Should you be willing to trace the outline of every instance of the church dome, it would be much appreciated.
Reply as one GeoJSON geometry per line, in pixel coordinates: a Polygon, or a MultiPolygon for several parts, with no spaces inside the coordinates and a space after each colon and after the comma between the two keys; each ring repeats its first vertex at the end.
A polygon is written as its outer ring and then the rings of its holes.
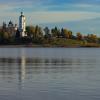
{"type": "Polygon", "coordinates": [[[12,25],[13,25],[12,21],[10,21],[9,24],[12,25]]]}
{"type": "Polygon", "coordinates": [[[13,27],[13,22],[11,21],[9,21],[8,27],[13,27]]]}

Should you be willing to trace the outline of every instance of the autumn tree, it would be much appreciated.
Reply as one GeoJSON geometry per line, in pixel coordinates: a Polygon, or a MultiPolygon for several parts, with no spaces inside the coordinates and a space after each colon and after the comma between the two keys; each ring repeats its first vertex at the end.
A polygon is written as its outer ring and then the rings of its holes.
{"type": "Polygon", "coordinates": [[[72,39],[73,33],[70,29],[68,32],[68,35],[69,39],[72,39]]]}
{"type": "Polygon", "coordinates": [[[61,37],[69,39],[72,39],[72,31],[65,29],[62,28],[61,31],[61,37]]]}
{"type": "Polygon", "coordinates": [[[88,34],[87,37],[88,41],[91,42],[97,42],[98,38],[97,39],[97,35],[93,34],[88,34]]]}
{"type": "Polygon", "coordinates": [[[83,37],[81,33],[80,32],[76,33],[76,35],[78,40],[82,40],[83,37]]]}
{"type": "Polygon", "coordinates": [[[35,39],[39,38],[43,36],[42,28],[37,25],[38,26],[33,27],[35,26],[27,26],[26,28],[27,36],[32,38],[35,39]]]}

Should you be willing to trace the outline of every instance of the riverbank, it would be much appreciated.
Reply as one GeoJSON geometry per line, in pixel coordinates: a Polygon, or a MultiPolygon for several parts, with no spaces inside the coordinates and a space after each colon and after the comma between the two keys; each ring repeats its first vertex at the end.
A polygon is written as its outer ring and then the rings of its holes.
{"type": "Polygon", "coordinates": [[[44,48],[48,47],[53,48],[60,48],[58,47],[62,48],[60,47],[65,48],[86,48],[84,47],[89,48],[95,47],[96,48],[100,48],[100,43],[93,43],[85,42],[81,40],[77,40],[67,39],[53,39],[55,40],[50,41],[52,40],[47,41],[49,40],[46,41],[46,40],[39,43],[33,43],[35,42],[31,43],[22,43],[16,44],[18,43],[13,43],[1,44],[0,47],[2,48],[3,47],[14,48],[18,47],[16,48],[25,47],[30,48],[28,47],[33,48],[40,48],[44,47],[44,48]]]}
{"type": "Polygon", "coordinates": [[[0,48],[23,48],[21,47],[25,48],[23,47],[28,48],[100,48],[100,45],[81,45],[73,46],[75,45],[71,46],[67,46],[61,45],[63,46],[59,45],[61,46],[55,45],[51,45],[53,46],[46,44],[44,45],[0,45],[0,48]]]}

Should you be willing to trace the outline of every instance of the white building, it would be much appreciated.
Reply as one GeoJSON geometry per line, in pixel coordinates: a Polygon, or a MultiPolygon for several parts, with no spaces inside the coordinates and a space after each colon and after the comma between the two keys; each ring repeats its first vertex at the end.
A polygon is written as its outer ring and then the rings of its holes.
{"type": "Polygon", "coordinates": [[[26,32],[25,34],[26,30],[26,19],[24,15],[23,16],[23,12],[21,12],[21,16],[19,18],[19,32],[20,32],[22,37],[26,36],[26,32]]]}

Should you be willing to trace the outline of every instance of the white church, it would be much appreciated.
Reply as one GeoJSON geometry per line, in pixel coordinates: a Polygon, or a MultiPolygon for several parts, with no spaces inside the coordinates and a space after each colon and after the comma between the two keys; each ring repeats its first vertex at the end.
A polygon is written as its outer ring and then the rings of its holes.
{"type": "Polygon", "coordinates": [[[21,16],[19,18],[19,26],[18,30],[19,30],[21,36],[23,37],[27,36],[26,33],[26,19],[23,13],[24,12],[21,12],[21,16]]]}
{"type": "Polygon", "coordinates": [[[18,24],[15,24],[10,20],[8,24],[7,25],[4,21],[3,24],[3,26],[1,27],[0,28],[1,31],[2,27],[4,28],[3,29],[13,36],[14,38],[16,35],[17,30],[18,31],[20,35],[20,37],[24,37],[27,36],[26,31],[26,19],[22,11],[21,14],[19,17],[19,26],[16,25],[18,24]]]}

